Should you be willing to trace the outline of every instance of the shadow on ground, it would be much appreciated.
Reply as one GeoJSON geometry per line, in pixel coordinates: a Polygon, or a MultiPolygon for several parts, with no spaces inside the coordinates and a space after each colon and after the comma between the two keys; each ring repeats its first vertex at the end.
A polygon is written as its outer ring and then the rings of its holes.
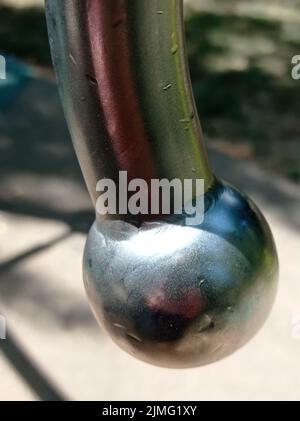
{"type": "Polygon", "coordinates": [[[231,14],[220,14],[201,12],[188,16],[186,24],[187,42],[191,73],[196,101],[208,141],[215,144],[221,150],[229,152],[234,149],[230,147],[230,143],[249,145],[247,150],[249,157],[257,159],[264,167],[278,172],[294,181],[300,181],[300,133],[299,118],[300,100],[298,82],[291,78],[291,58],[300,52],[298,32],[299,25],[298,21],[293,22],[275,21],[231,14]]]}
{"type": "Polygon", "coordinates": [[[14,99],[0,116],[0,175],[1,179],[0,208],[6,211],[43,218],[63,221],[68,224],[72,231],[87,232],[94,218],[94,214],[85,187],[76,157],[74,153],[64,119],[56,88],[55,83],[48,80],[27,76],[26,82],[18,88],[18,93],[14,95],[14,99]]]}
{"type": "Polygon", "coordinates": [[[11,54],[36,64],[50,66],[51,64],[50,53],[48,41],[44,9],[40,7],[16,8],[0,4],[0,51],[11,54]]]}
{"type": "Polygon", "coordinates": [[[0,349],[7,360],[18,372],[23,379],[31,388],[38,398],[43,401],[66,401],[67,397],[61,392],[57,386],[53,384],[46,374],[42,371],[22,347],[18,342],[11,332],[8,332],[6,339],[1,342],[0,349]]]}

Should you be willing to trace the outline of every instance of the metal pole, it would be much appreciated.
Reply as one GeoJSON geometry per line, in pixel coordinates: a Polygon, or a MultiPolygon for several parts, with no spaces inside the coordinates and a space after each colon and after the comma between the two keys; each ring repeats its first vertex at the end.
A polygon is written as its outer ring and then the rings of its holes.
{"type": "Polygon", "coordinates": [[[192,93],[184,42],[182,0],[157,0],[153,1],[127,0],[82,1],[78,0],[46,0],[49,36],[54,64],[58,78],[63,106],[75,148],[93,203],[97,199],[96,182],[105,176],[118,182],[119,170],[127,171],[129,179],[141,178],[147,181],[154,178],[204,179],[206,192],[214,182],[208,161],[197,112],[192,93]]]}
{"type": "Polygon", "coordinates": [[[132,224],[127,215],[116,215],[117,218],[97,219],[90,231],[84,253],[83,272],[86,290],[96,318],[116,342],[129,353],[147,362],[166,367],[192,367],[207,364],[227,356],[246,343],[263,324],[272,306],[277,288],[278,270],[277,256],[272,234],[264,218],[252,201],[231,186],[214,178],[208,162],[191,88],[184,45],[182,6],[182,0],[46,0],[47,17],[50,43],[64,109],[78,158],[93,202],[97,201],[96,182],[106,176],[118,183],[119,170],[127,171],[129,178],[141,178],[149,182],[154,178],[205,179],[205,208],[204,223],[192,227],[186,226],[183,215],[177,220],[160,218],[153,224],[142,219],[138,225],[132,224]]]}

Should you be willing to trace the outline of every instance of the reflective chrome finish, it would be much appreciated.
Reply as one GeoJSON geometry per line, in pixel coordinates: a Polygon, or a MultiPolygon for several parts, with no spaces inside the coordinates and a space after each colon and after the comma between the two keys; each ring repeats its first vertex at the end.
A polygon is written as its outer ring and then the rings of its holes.
{"type": "Polygon", "coordinates": [[[138,224],[131,224],[129,216],[118,216],[104,220],[97,219],[89,234],[84,255],[84,282],[96,318],[118,344],[131,354],[147,362],[166,367],[192,367],[210,363],[230,354],[249,340],[264,322],[271,308],[277,287],[278,265],[275,247],[269,227],[260,212],[250,200],[230,186],[214,179],[209,166],[188,75],[184,45],[182,10],[182,0],[46,0],[47,19],[53,60],[58,77],[62,101],[74,144],[93,202],[97,199],[95,187],[98,180],[105,177],[112,178],[117,182],[120,170],[127,170],[129,178],[142,178],[149,181],[154,178],[204,179],[206,188],[206,211],[203,224],[193,227],[185,226],[185,216],[174,216],[153,222],[140,219],[138,224]]]}
{"type": "Polygon", "coordinates": [[[272,236],[266,222],[254,204],[242,194],[226,184],[218,182],[205,197],[209,204],[204,222],[200,227],[184,227],[184,220],[173,222],[147,223],[138,228],[123,221],[109,221],[102,223],[95,223],[90,232],[84,255],[84,279],[87,292],[96,318],[110,333],[115,342],[131,354],[147,362],[160,366],[182,368],[207,364],[225,357],[246,343],[259,329],[269,313],[276,293],[278,264],[272,236]]]}
{"type": "Polygon", "coordinates": [[[205,179],[206,190],[211,186],[213,179],[202,140],[201,129],[192,93],[184,46],[182,10],[182,1],[174,0],[100,0],[64,0],[46,1],[48,29],[53,61],[57,73],[62,101],[72,138],[91,197],[96,202],[96,182],[106,176],[118,182],[119,170],[128,170],[128,177],[149,180],[156,178],[205,179]]]}

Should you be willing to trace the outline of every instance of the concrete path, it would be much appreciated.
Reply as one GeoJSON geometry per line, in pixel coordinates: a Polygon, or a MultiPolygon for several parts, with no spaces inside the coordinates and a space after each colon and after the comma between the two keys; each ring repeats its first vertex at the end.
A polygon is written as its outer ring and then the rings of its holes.
{"type": "Polygon", "coordinates": [[[69,399],[74,400],[114,400],[118,399],[171,400],[215,400],[266,399],[277,400],[300,399],[300,330],[293,327],[293,320],[300,319],[299,238],[300,226],[299,215],[300,195],[297,187],[262,170],[252,163],[234,161],[221,155],[211,154],[216,173],[243,189],[260,205],[271,225],[277,242],[281,263],[281,280],[277,302],[267,324],[252,342],[234,355],[214,365],[194,370],[178,371],[155,368],[134,360],[116,347],[96,324],[88,306],[81,279],[81,259],[87,230],[93,218],[93,213],[73,151],[62,113],[54,82],[33,77],[23,87],[15,101],[0,118],[0,174],[1,180],[0,203],[0,313],[6,318],[9,336],[0,342],[0,399],[17,400],[69,399]]]}

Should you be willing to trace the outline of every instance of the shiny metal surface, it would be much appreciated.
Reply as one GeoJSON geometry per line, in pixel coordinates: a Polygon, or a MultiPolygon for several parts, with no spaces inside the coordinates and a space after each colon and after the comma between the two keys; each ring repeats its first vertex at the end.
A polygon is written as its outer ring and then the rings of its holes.
{"type": "Polygon", "coordinates": [[[119,170],[127,170],[129,178],[142,178],[148,181],[154,178],[205,179],[205,215],[203,224],[193,227],[185,226],[185,215],[176,215],[153,222],[143,218],[133,225],[129,215],[103,219],[97,218],[89,234],[84,255],[84,283],[96,318],[118,344],[129,353],[147,362],[166,367],[191,367],[207,364],[229,355],[249,340],[264,322],[271,308],[277,287],[278,265],[275,247],[269,227],[260,212],[250,200],[230,186],[214,179],[208,162],[192,93],[185,54],[181,0],[46,0],[46,8],[50,43],[64,109],[78,158],[93,202],[97,200],[96,187],[97,180],[106,177],[118,181],[119,170]]]}
{"type": "Polygon", "coordinates": [[[264,322],[272,306],[277,288],[278,265],[274,243],[268,225],[254,204],[242,194],[226,184],[217,182],[206,197],[209,204],[203,224],[198,227],[184,227],[184,219],[175,223],[165,222],[145,224],[139,228],[121,221],[110,221],[100,224],[95,223],[89,234],[84,256],[84,282],[95,315],[100,324],[110,333],[115,342],[128,352],[144,361],[160,366],[181,368],[198,366],[210,363],[225,357],[243,345],[254,335],[264,322]]]}
{"type": "Polygon", "coordinates": [[[184,46],[182,7],[182,1],[174,0],[87,0],[51,0],[46,2],[47,22],[53,61],[58,78],[61,97],[75,148],[93,203],[97,199],[96,182],[105,176],[118,182],[119,170],[127,170],[129,179],[140,178],[149,181],[154,178],[205,179],[206,190],[211,186],[213,179],[203,143],[200,125],[192,93],[184,46]]]}

